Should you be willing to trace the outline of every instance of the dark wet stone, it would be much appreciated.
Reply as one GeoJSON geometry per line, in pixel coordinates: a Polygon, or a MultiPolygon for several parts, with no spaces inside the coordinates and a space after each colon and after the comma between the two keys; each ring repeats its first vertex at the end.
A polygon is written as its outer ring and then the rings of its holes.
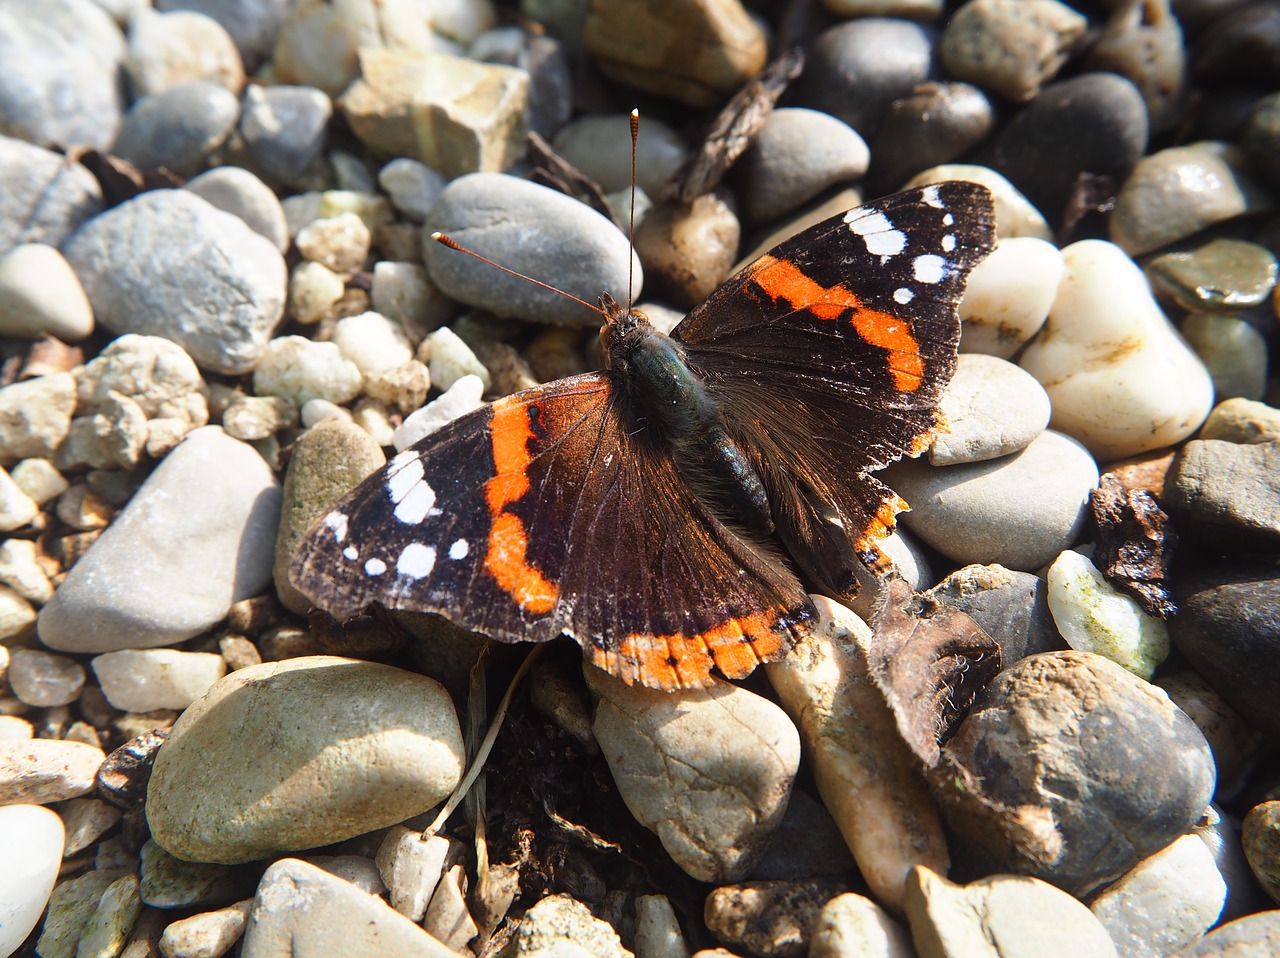
{"type": "Polygon", "coordinates": [[[1277,260],[1273,253],[1262,245],[1232,238],[1219,238],[1159,254],[1145,263],[1145,271],[1157,295],[1171,299],[1184,309],[1190,311],[1203,310],[1235,313],[1261,305],[1269,298],[1277,282],[1277,260]]]}
{"type": "Polygon", "coordinates": [[[925,83],[907,96],[894,102],[880,127],[872,146],[869,179],[874,191],[897,189],[913,176],[923,170],[959,159],[987,138],[994,126],[994,113],[990,100],[977,87],[964,83],[925,83]]]}
{"type": "Polygon", "coordinates": [[[1271,88],[1280,87],[1280,2],[1264,2],[1250,5],[1223,17],[1196,44],[1192,64],[1193,75],[1202,82],[1232,84],[1259,83],[1271,88]]]}
{"type": "Polygon", "coordinates": [[[1047,604],[1045,580],[1031,573],[1010,570],[998,565],[969,565],[954,572],[925,594],[963,612],[974,619],[1000,646],[1002,667],[1006,668],[1027,655],[1066,648],[1066,644],[1057,630],[1047,604]]]}
{"type": "Polygon", "coordinates": [[[1273,187],[1280,186],[1280,92],[1260,97],[1254,104],[1240,134],[1240,142],[1252,161],[1257,171],[1265,176],[1273,187]]]}

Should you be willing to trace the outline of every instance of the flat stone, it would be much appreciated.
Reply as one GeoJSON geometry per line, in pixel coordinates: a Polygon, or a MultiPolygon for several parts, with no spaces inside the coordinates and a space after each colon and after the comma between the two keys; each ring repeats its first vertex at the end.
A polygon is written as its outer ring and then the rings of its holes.
{"type": "Polygon", "coordinates": [[[159,709],[184,710],[226,673],[226,664],[221,655],[201,652],[189,652],[170,649],[127,649],[96,656],[91,663],[106,698],[113,707],[125,712],[147,712],[159,709]]]}
{"type": "Polygon", "coordinates": [[[1271,549],[1280,544],[1280,442],[1243,445],[1219,440],[1193,440],[1184,446],[1174,464],[1173,481],[1166,500],[1167,508],[1186,516],[1187,530],[1207,541],[1233,541],[1239,544],[1271,549]]]}
{"type": "Polygon", "coordinates": [[[156,759],[147,795],[147,817],[155,840],[173,854],[187,860],[238,863],[292,850],[320,847],[393,824],[428,810],[446,797],[462,776],[462,741],[453,705],[443,688],[432,679],[381,664],[329,656],[308,656],[243,668],[227,676],[182,714],[156,759]],[[268,750],[246,749],[245,742],[271,742],[268,750]]]}
{"type": "Polygon", "coordinates": [[[103,892],[92,914],[84,925],[79,941],[76,946],[76,957],[91,956],[99,958],[120,954],[128,942],[132,929],[141,909],[141,903],[138,892],[139,882],[135,875],[124,875],[116,880],[103,892]]]}
{"type": "Polygon", "coordinates": [[[0,806],[18,804],[47,804],[75,798],[92,791],[96,785],[96,774],[106,756],[101,749],[79,742],[37,738],[28,740],[0,740],[0,806]]]}
{"type": "Polygon", "coordinates": [[[0,954],[13,955],[39,922],[54,887],[62,861],[64,842],[64,827],[57,813],[37,805],[13,804],[0,807],[0,855],[7,863],[0,876],[0,954]]]}
{"type": "Polygon", "coordinates": [[[271,549],[279,517],[279,487],[270,469],[252,447],[226,436],[219,427],[205,427],[190,434],[154,471],[126,507],[74,567],[40,615],[38,626],[42,640],[51,648],[84,653],[170,645],[200,633],[224,617],[233,602],[255,595],[269,582],[271,549]]]}
{"type": "MultiPolygon", "coordinates": [[[[11,137],[0,136],[0,181],[5,182],[6,188],[0,195],[0,254],[6,253],[15,246],[26,243],[39,243],[57,248],[81,223],[97,214],[102,208],[101,188],[91,173],[79,162],[71,162],[59,154],[11,137]]],[[[92,6],[87,0],[73,0],[76,4],[92,6]]]]}
{"type": "Polygon", "coordinates": [[[1171,299],[1188,311],[1206,310],[1231,313],[1257,307],[1266,302],[1276,285],[1279,268],[1275,255],[1264,246],[1228,237],[1220,237],[1199,244],[1158,254],[1144,263],[1144,269],[1157,293],[1171,299]]]}
{"type": "Polygon", "coordinates": [[[939,435],[929,449],[929,461],[935,466],[990,460],[1025,449],[1048,426],[1051,411],[1048,395],[1035,379],[1015,365],[993,356],[966,354],[959,357],[955,374],[941,397],[940,407],[950,430],[939,435]]]}
{"type": "Polygon", "coordinates": [[[184,861],[171,855],[152,839],[147,839],[140,851],[140,897],[149,906],[168,910],[217,906],[243,897],[252,890],[256,874],[251,867],[243,868],[221,864],[184,861]]]}

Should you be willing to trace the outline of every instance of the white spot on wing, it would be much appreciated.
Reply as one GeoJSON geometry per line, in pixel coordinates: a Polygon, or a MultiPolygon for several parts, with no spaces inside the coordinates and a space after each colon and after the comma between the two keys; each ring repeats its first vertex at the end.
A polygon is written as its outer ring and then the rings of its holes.
{"type": "Polygon", "coordinates": [[[392,467],[388,474],[386,488],[391,501],[395,504],[394,515],[401,522],[407,524],[418,524],[424,519],[435,504],[436,496],[434,490],[423,480],[424,467],[416,453],[407,456],[403,452],[392,460],[392,467]]]}
{"type": "Polygon", "coordinates": [[[927,254],[916,257],[913,261],[913,275],[918,282],[930,284],[936,284],[942,282],[946,275],[947,267],[947,260],[940,256],[931,254],[927,254]]]}
{"type": "Polygon", "coordinates": [[[937,185],[931,185],[924,188],[922,195],[922,199],[925,204],[937,209],[942,209],[946,207],[939,195],[937,185]]]}
{"type": "Polygon", "coordinates": [[[359,552],[357,548],[354,546],[349,546],[343,550],[343,556],[350,561],[356,561],[359,557],[359,552]]]}
{"type": "Polygon", "coordinates": [[[464,539],[457,539],[450,547],[448,555],[451,560],[460,560],[466,557],[469,552],[469,543],[464,539]]]}
{"type": "Polygon", "coordinates": [[[953,252],[957,246],[955,234],[945,234],[942,238],[941,245],[944,252],[953,252]]]}
{"type": "Polygon", "coordinates": [[[905,287],[900,287],[894,291],[893,297],[896,302],[903,305],[910,303],[914,298],[914,293],[909,289],[905,287]]]}
{"type": "Polygon", "coordinates": [[[953,215],[949,213],[946,213],[942,220],[944,226],[950,226],[954,224],[955,220],[953,215]]]}
{"type": "Polygon", "coordinates": [[[387,571],[386,563],[380,559],[376,558],[371,558],[366,561],[364,568],[367,575],[374,576],[379,576],[383,574],[387,571]]]}
{"type": "Polygon", "coordinates": [[[336,544],[341,544],[345,541],[348,531],[348,517],[345,513],[335,512],[331,512],[325,517],[324,522],[325,526],[330,529],[333,534],[336,544]]]}
{"type": "Polygon", "coordinates": [[[887,216],[879,211],[865,206],[847,214],[844,219],[850,230],[861,237],[871,255],[883,257],[890,257],[900,254],[907,246],[907,236],[895,228],[887,216]]]}
{"type": "Polygon", "coordinates": [[[424,482],[420,481],[413,486],[405,497],[399,501],[394,511],[394,515],[400,522],[411,525],[421,523],[432,510],[436,499],[434,490],[424,482]]]}
{"type": "Polygon", "coordinates": [[[436,559],[436,550],[432,547],[417,543],[411,543],[401,552],[396,564],[396,570],[398,574],[417,580],[423,579],[430,575],[434,567],[436,559]]]}

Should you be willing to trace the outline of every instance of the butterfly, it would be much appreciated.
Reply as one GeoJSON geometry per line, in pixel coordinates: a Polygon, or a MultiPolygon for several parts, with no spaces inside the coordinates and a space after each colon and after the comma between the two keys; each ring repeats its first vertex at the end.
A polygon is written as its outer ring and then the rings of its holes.
{"type": "Polygon", "coordinates": [[[601,295],[605,368],[506,396],[443,427],[397,455],[318,520],[301,542],[290,567],[291,582],[318,607],[346,620],[375,602],[389,609],[432,612],[503,642],[546,641],[567,635],[581,644],[589,661],[628,682],[668,690],[707,686],[715,669],[732,679],[783,656],[817,617],[810,591],[847,599],[855,590],[859,564],[882,575],[892,564],[878,546],[907,504],[871,474],[894,460],[923,453],[940,426],[939,399],[954,371],[960,328],[956,310],[969,273],[994,246],[993,201],[983,186],[953,180],[899,193],[830,218],[788,239],[732,276],[665,336],[639,312],[601,295]]]}

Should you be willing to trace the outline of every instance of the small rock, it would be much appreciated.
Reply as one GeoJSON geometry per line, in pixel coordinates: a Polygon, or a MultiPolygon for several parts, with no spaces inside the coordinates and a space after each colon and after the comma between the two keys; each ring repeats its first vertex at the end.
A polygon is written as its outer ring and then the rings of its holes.
{"type": "MultiPolygon", "coordinates": [[[[57,248],[81,223],[97,214],[102,208],[101,187],[84,166],[59,154],[11,137],[0,136],[0,179],[7,185],[0,199],[0,254],[6,253],[16,245],[37,242],[57,248]]],[[[114,119],[107,137],[114,137],[114,119]]]]}
{"type": "Polygon", "coordinates": [[[283,429],[295,426],[298,421],[298,407],[292,400],[282,396],[241,396],[231,403],[223,413],[222,424],[228,435],[238,440],[251,441],[264,439],[283,429]]]}
{"type": "Polygon", "coordinates": [[[1145,262],[1144,269],[1157,295],[1172,299],[1185,310],[1233,313],[1263,305],[1271,296],[1280,272],[1275,255],[1262,245],[1228,237],[1219,237],[1158,254],[1145,262]]]}
{"type": "Polygon", "coordinates": [[[362,268],[372,243],[369,229],[355,213],[346,212],[334,217],[314,220],[297,232],[295,240],[299,253],[308,260],[320,263],[336,273],[350,273],[362,268]]]}
{"type": "Polygon", "coordinates": [[[959,357],[955,374],[942,396],[940,408],[950,429],[935,439],[929,450],[929,461],[934,467],[993,459],[1025,449],[1048,425],[1051,410],[1048,395],[1035,379],[1013,364],[996,357],[968,353],[959,357]]]}
{"type": "MultiPolygon", "coordinates": [[[[653,292],[681,308],[692,308],[704,300],[729,277],[737,257],[742,229],[732,209],[721,195],[710,193],[698,197],[692,203],[663,205],[651,210],[636,230],[635,247],[653,292]]],[[[637,276],[633,296],[638,294],[640,281],[637,276]]]]}
{"type": "Polygon", "coordinates": [[[358,315],[342,318],[335,326],[330,340],[346,358],[353,362],[365,376],[383,370],[402,365],[413,358],[413,350],[403,328],[398,324],[375,312],[365,312],[358,315]]]}
{"type": "Polygon", "coordinates": [[[40,937],[36,945],[36,953],[43,958],[75,958],[81,938],[95,914],[104,895],[117,881],[130,876],[120,867],[94,870],[60,883],[53,891],[40,937]]]}
{"type": "Polygon", "coordinates": [[[961,352],[985,354],[1005,359],[1013,358],[1044,324],[1056,297],[1065,266],[1060,251],[1051,244],[1034,237],[1002,237],[996,249],[971,272],[958,310],[962,323],[961,352]]]}
{"type": "Polygon", "coordinates": [[[70,857],[90,847],[119,822],[122,815],[121,810],[96,798],[76,798],[61,804],[59,811],[66,830],[65,856],[70,857]]]}
{"type": "Polygon", "coordinates": [[[369,376],[365,386],[367,395],[380,403],[398,408],[401,413],[407,414],[422,406],[425,401],[432,383],[428,367],[415,359],[400,365],[381,370],[369,376]]]}
{"type": "Polygon", "coordinates": [[[812,931],[808,958],[911,958],[915,955],[909,934],[886,912],[871,900],[860,895],[848,893],[833,897],[823,908],[812,931]]]}
{"type": "Polygon", "coordinates": [[[1167,494],[1166,505],[1170,510],[1184,515],[1188,532],[1203,539],[1216,542],[1224,540],[1271,550],[1280,542],[1280,441],[1245,445],[1217,440],[1193,440],[1184,446],[1175,461],[1171,487],[1167,494]]]}
{"type": "MultiPolygon", "coordinates": [[[[554,137],[553,146],[558,154],[596,182],[607,193],[629,189],[631,185],[631,157],[630,116],[622,113],[583,116],[564,126],[554,137]]],[[[641,120],[641,130],[636,145],[635,187],[651,196],[659,196],[668,180],[685,160],[688,150],[677,133],[661,121],[646,117],[641,120]]]]}
{"type": "Polygon", "coordinates": [[[1043,83],[1052,78],[1084,41],[1088,25],[1087,19],[1058,0],[972,0],[961,7],[947,24],[940,43],[942,63],[950,74],[1014,102],[1024,103],[1034,99],[1043,83]]]}
{"type": "Polygon", "coordinates": [[[70,704],[78,699],[85,680],[84,668],[77,662],[67,657],[38,650],[20,648],[12,651],[7,678],[8,684],[16,697],[30,706],[45,708],[70,704]]]}
{"type": "Polygon", "coordinates": [[[1280,410],[1263,403],[1241,398],[1232,398],[1217,404],[1201,428],[1199,438],[1205,440],[1217,440],[1245,444],[1265,443],[1280,440],[1280,410]]]}
{"type": "Polygon", "coordinates": [[[665,895],[641,895],[635,899],[636,921],[635,941],[637,954],[644,958],[688,958],[689,953],[677,918],[670,902],[665,895]]]}
{"type": "Polygon", "coordinates": [[[1174,958],[1240,958],[1244,956],[1273,954],[1280,946],[1280,910],[1272,910],[1250,915],[1216,928],[1203,938],[1180,951],[1174,958]]]}
{"type": "Polygon", "coordinates": [[[138,99],[125,115],[111,152],[143,171],[167,169],[181,176],[190,176],[204,167],[211,156],[224,142],[236,125],[240,104],[236,96],[218,84],[202,81],[195,81],[138,99]]]}
{"type": "Polygon", "coordinates": [[[252,885],[252,872],[225,865],[184,861],[171,855],[153,840],[148,839],[140,850],[141,900],[152,907],[171,909],[219,905],[242,897],[252,885]]]}
{"type": "Polygon", "coordinates": [[[799,734],[784,713],[769,701],[723,681],[708,688],[669,693],[626,684],[598,669],[586,668],[588,686],[599,699],[592,728],[619,791],[635,818],[656,834],[678,865],[698,881],[721,882],[744,878],[763,854],[786,808],[800,756],[799,734]]]}
{"type": "Polygon", "coordinates": [[[294,319],[305,325],[317,323],[333,312],[346,291],[345,280],[320,262],[304,261],[291,271],[289,283],[289,310],[294,319]]]}
{"type": "Polygon", "coordinates": [[[1046,598],[1047,586],[1043,579],[1030,573],[1013,571],[998,565],[971,565],[955,571],[926,594],[971,616],[1000,646],[1002,665],[1007,666],[1027,655],[1064,648],[1065,644],[1054,623],[1046,598]]]}
{"type": "Polygon", "coordinates": [[[454,302],[439,291],[431,281],[424,267],[418,263],[387,261],[380,261],[374,265],[371,298],[373,309],[400,323],[415,340],[447,322],[454,312],[454,302]]]}
{"type": "Polygon", "coordinates": [[[226,664],[220,655],[164,649],[112,651],[95,657],[91,664],[107,699],[113,707],[128,712],[146,712],[158,709],[184,710],[226,673],[226,664]]]}
{"type": "Polygon", "coordinates": [[[466,343],[451,329],[443,327],[428,335],[418,350],[418,359],[428,364],[431,382],[436,388],[448,392],[462,377],[470,375],[480,378],[486,392],[493,386],[489,372],[466,343]]]}
{"type": "Polygon", "coordinates": [[[220,23],[202,13],[186,9],[158,14],[143,6],[130,20],[127,58],[124,63],[135,99],[161,93],[194,81],[207,81],[221,86],[237,95],[244,83],[244,64],[230,36],[220,23]]]}
{"type": "Polygon", "coordinates": [[[40,556],[36,543],[29,540],[13,538],[0,543],[0,583],[7,585],[28,601],[39,604],[46,603],[53,593],[53,587],[40,560],[40,556]]]}
{"type": "Polygon", "coordinates": [[[0,258],[0,334],[22,338],[38,338],[46,334],[67,342],[83,339],[94,330],[93,310],[80,282],[58,249],[38,243],[16,245],[0,258]]]}
{"type": "Polygon", "coordinates": [[[283,253],[289,245],[288,229],[282,206],[274,192],[253,173],[235,166],[220,166],[205,172],[187,182],[184,188],[195,193],[217,208],[237,216],[255,231],[269,240],[283,253]]]}
{"type": "Polygon", "coordinates": [[[379,847],[376,860],[379,873],[390,894],[390,903],[397,912],[416,922],[421,922],[453,849],[451,841],[443,836],[434,836],[424,841],[420,830],[398,825],[390,829],[379,847]]]}
{"type": "Polygon", "coordinates": [[[52,892],[62,861],[64,845],[64,830],[62,821],[56,813],[40,806],[23,804],[0,805],[0,856],[9,864],[0,874],[0,901],[4,901],[3,920],[0,924],[0,954],[14,955],[38,923],[52,892]]]}
{"type": "Polygon", "coordinates": [[[4,469],[0,468],[0,531],[11,531],[30,524],[40,512],[39,506],[29,497],[4,469]]]}
{"type": "Polygon", "coordinates": [[[162,337],[127,334],[113,340],[97,356],[76,373],[77,393],[81,409],[96,409],[109,400],[113,393],[129,398],[141,408],[153,429],[157,420],[178,420],[188,429],[205,425],[208,421],[207,389],[193,360],[180,346],[162,337]]]}
{"type": "Polygon", "coordinates": [[[446,797],[461,777],[463,761],[461,736],[452,703],[441,686],[429,678],[381,664],[327,656],[309,656],[242,669],[223,678],[182,714],[157,758],[147,794],[147,817],[155,840],[177,856],[196,861],[242,862],[293,849],[314,848],[383,827],[424,812],[446,797]],[[242,742],[265,736],[273,743],[268,753],[247,754],[242,742]]]}
{"type": "Polygon", "coordinates": [[[0,805],[25,804],[47,804],[75,798],[92,791],[96,783],[95,776],[106,756],[101,749],[77,742],[38,738],[29,740],[0,740],[0,805]]]}
{"type": "Polygon", "coordinates": [[[238,130],[250,162],[267,180],[284,184],[295,184],[301,181],[322,153],[325,145],[328,123],[332,113],[332,101],[323,91],[308,86],[264,85],[251,84],[245,87],[238,130]]]}
{"type": "Polygon", "coordinates": [[[1114,72],[1132,81],[1143,94],[1153,133],[1165,132],[1176,126],[1183,116],[1187,87],[1186,52],[1183,29],[1179,22],[1182,7],[1176,16],[1169,0],[1158,0],[1151,3],[1125,5],[1114,9],[1101,34],[1093,41],[1087,63],[1087,69],[1114,72]]]}
{"type": "Polygon", "coordinates": [[[67,436],[76,403],[76,382],[70,373],[55,373],[13,383],[0,389],[0,460],[7,462],[34,457],[47,457],[52,455],[67,436]]]}
{"type": "Polygon", "coordinates": [[[11,477],[26,494],[39,505],[43,506],[55,499],[68,489],[69,484],[49,459],[37,458],[24,459],[14,465],[10,472],[11,477]]]}
{"type": "Polygon", "coordinates": [[[209,912],[200,913],[168,924],[159,940],[160,953],[167,958],[217,958],[229,952],[244,934],[253,900],[247,899],[224,908],[209,912]]]}
{"type": "Polygon", "coordinates": [[[312,341],[300,336],[283,336],[271,340],[254,370],[253,385],[255,394],[282,396],[290,399],[300,407],[316,397],[338,404],[347,403],[358,395],[363,385],[363,377],[358,366],[342,355],[336,344],[312,341]]]}
{"type": "Polygon", "coordinates": [[[615,930],[608,923],[594,917],[586,906],[563,893],[544,898],[527,911],[514,936],[516,954],[533,958],[552,958],[557,955],[572,958],[587,956],[594,958],[632,958],[632,953],[624,948],[615,930]]]}
{"type": "Polygon", "coordinates": [[[846,883],[838,879],[817,878],[793,882],[781,881],[748,882],[716,888],[708,895],[704,907],[704,919],[708,928],[716,938],[732,946],[740,946],[749,953],[764,958],[803,958],[807,955],[812,931],[824,906],[835,897],[848,891],[846,883]]]}
{"type": "Polygon", "coordinates": [[[982,90],[965,83],[943,82],[927,82],[919,85],[914,91],[892,103],[871,147],[871,166],[867,177],[872,195],[886,190],[899,188],[904,181],[925,169],[956,160],[987,139],[995,124],[995,112],[991,102],[982,90]]]}
{"type": "Polygon", "coordinates": [[[1233,316],[1224,316],[1196,311],[1185,318],[1180,331],[1205,365],[1213,382],[1215,398],[1219,401],[1235,398],[1258,400],[1263,397],[1267,386],[1267,342],[1264,336],[1246,320],[1233,316]]]}
{"type": "Polygon", "coordinates": [[[398,451],[402,451],[455,419],[481,408],[484,383],[479,376],[465,375],[459,379],[442,395],[409,416],[394,432],[393,443],[398,451]]]}
{"type": "Polygon", "coordinates": [[[442,174],[428,166],[408,157],[401,157],[388,162],[378,173],[378,185],[388,193],[394,206],[407,218],[416,223],[424,221],[447,182],[442,174]]]}
{"type": "Polygon", "coordinates": [[[35,609],[21,596],[6,586],[0,586],[0,639],[11,639],[26,633],[35,622],[37,614],[35,609]]]}
{"type": "Polygon", "coordinates": [[[1249,771],[1259,748],[1262,736],[1196,671],[1189,670],[1161,677],[1157,683],[1177,706],[1192,719],[1205,737],[1213,753],[1218,776],[1217,795],[1230,794],[1230,790],[1239,783],[1241,775],[1249,771]]]}
{"type": "Polygon", "coordinates": [[[446,871],[436,888],[422,923],[422,928],[453,951],[461,953],[467,951],[467,945],[478,933],[478,928],[467,909],[467,880],[463,864],[455,864],[446,871]]]}
{"type": "Polygon", "coordinates": [[[1242,840],[1245,855],[1256,878],[1273,900],[1280,901],[1280,801],[1272,800],[1255,805],[1245,816],[1243,821],[1242,840]]]}
{"type": "Polygon", "coordinates": [[[88,921],[84,925],[76,950],[77,958],[81,956],[103,956],[118,955],[123,951],[141,909],[141,903],[138,892],[138,879],[132,875],[125,875],[115,881],[104,891],[88,921]]]}

